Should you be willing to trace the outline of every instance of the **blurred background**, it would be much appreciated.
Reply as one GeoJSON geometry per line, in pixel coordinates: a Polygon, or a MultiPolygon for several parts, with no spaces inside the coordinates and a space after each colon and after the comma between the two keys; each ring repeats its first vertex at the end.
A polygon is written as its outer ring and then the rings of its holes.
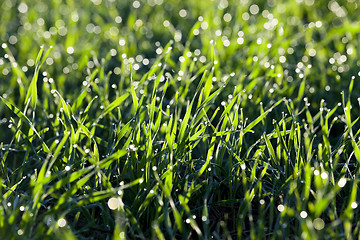
{"type": "MultiPolygon", "coordinates": [[[[32,1],[3,0],[0,4],[0,39],[2,46],[0,50],[0,95],[9,99],[21,109],[24,108],[26,92],[34,73],[36,57],[41,47],[46,51],[51,45],[53,48],[41,69],[38,84],[39,89],[57,89],[67,100],[80,93],[82,85],[86,85],[92,72],[97,68],[103,69],[103,74],[109,74],[110,98],[112,89],[121,91],[123,84],[128,84],[131,64],[134,79],[138,80],[147,72],[168,43],[172,43],[172,53],[167,62],[167,78],[171,76],[180,87],[185,82],[177,81],[179,71],[183,71],[182,63],[188,59],[194,60],[195,70],[216,59],[217,86],[222,86],[233,72],[236,76],[227,84],[227,88],[219,102],[226,101],[234,86],[239,86],[247,91],[246,95],[255,107],[261,102],[296,96],[301,82],[306,78],[305,92],[315,111],[319,110],[319,103],[322,98],[327,98],[327,103],[333,106],[340,100],[340,92],[348,86],[350,79],[359,74],[359,3],[354,0],[329,1],[321,0],[272,1],[226,0],[193,1],[177,0],[146,0],[126,1],[104,0],[70,0],[32,1]]],[[[8,110],[0,103],[1,130],[6,132],[8,110]]],[[[45,91],[39,90],[39,101],[44,102],[45,91]]]]}

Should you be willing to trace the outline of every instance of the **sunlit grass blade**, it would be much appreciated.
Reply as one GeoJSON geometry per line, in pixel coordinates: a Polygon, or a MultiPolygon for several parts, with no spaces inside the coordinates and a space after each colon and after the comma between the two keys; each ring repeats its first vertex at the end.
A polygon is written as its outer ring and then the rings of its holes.
{"type": "Polygon", "coordinates": [[[127,93],[123,94],[123,95],[119,97],[106,107],[103,111],[99,116],[100,117],[98,117],[96,122],[107,115],[107,114],[120,105],[121,105],[121,103],[125,101],[129,95],[129,93],[127,93]]]}
{"type": "Polygon", "coordinates": [[[270,109],[267,110],[253,121],[249,124],[248,124],[244,130],[245,133],[251,131],[251,129],[255,126],[266,117],[267,114],[271,111],[272,111],[272,109],[279,105],[279,104],[284,101],[282,100],[279,101],[273,105],[270,109]]]}
{"type": "Polygon", "coordinates": [[[2,97],[0,95],[0,98],[8,107],[11,111],[15,114],[24,122],[31,128],[41,141],[45,152],[47,153],[49,152],[49,148],[48,147],[39,134],[29,119],[16,107],[11,103],[2,97]]]}
{"type": "Polygon", "coordinates": [[[194,102],[194,98],[189,105],[188,105],[186,113],[181,123],[180,128],[179,134],[179,138],[181,141],[184,137],[185,132],[187,127],[188,127],[188,123],[190,118],[190,115],[192,110],[192,106],[194,102]]]}

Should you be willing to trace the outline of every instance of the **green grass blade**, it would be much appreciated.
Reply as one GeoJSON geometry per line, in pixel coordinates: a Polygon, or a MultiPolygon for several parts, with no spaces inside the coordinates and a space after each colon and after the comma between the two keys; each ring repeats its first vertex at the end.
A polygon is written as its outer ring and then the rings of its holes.
{"type": "Polygon", "coordinates": [[[32,129],[37,136],[41,141],[45,152],[48,153],[50,151],[48,147],[39,134],[29,119],[16,107],[11,103],[2,97],[0,95],[0,98],[15,115],[16,115],[32,129]]]}

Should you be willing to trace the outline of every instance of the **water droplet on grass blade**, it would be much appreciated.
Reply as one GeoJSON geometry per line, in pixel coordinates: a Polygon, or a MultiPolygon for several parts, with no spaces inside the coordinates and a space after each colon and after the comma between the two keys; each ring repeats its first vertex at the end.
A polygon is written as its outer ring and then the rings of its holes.
{"type": "Polygon", "coordinates": [[[187,16],[187,11],[185,9],[181,9],[179,12],[179,16],[183,18],[187,16]]]}
{"type": "Polygon", "coordinates": [[[316,218],[313,222],[313,225],[316,230],[322,230],[325,226],[325,222],[320,218],[316,218]]]}
{"type": "Polygon", "coordinates": [[[109,199],[108,202],[108,207],[112,210],[118,209],[120,207],[120,203],[118,199],[114,197],[113,197],[109,199]]]}
{"type": "Polygon", "coordinates": [[[300,217],[304,219],[304,217],[305,219],[308,215],[306,211],[301,211],[300,213],[300,217]]]}
{"type": "Polygon", "coordinates": [[[57,223],[60,228],[65,227],[67,223],[65,219],[64,218],[60,218],[57,223]]]}
{"type": "Polygon", "coordinates": [[[277,210],[280,212],[283,212],[285,209],[284,205],[281,204],[277,206],[277,210]]]}
{"type": "Polygon", "coordinates": [[[351,205],[351,206],[353,209],[357,208],[358,204],[356,202],[352,202],[351,205]]]}
{"type": "Polygon", "coordinates": [[[347,181],[346,178],[341,178],[338,183],[338,186],[341,188],[343,188],[346,184],[347,181]]]}

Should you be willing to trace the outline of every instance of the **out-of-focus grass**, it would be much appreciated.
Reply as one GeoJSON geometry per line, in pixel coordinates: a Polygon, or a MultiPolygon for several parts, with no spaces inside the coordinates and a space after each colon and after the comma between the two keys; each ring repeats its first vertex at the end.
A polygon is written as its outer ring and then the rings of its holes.
{"type": "Polygon", "coordinates": [[[359,7],[357,1],[318,1],[308,0],[286,1],[179,1],[175,0],[121,1],[112,0],[72,1],[25,1],[5,0],[0,3],[0,36],[2,47],[0,51],[0,177],[1,181],[0,236],[6,239],[40,238],[75,239],[171,239],[292,238],[301,239],[328,238],[355,238],[359,234],[358,193],[360,151],[359,142],[359,48],[359,7]]]}

